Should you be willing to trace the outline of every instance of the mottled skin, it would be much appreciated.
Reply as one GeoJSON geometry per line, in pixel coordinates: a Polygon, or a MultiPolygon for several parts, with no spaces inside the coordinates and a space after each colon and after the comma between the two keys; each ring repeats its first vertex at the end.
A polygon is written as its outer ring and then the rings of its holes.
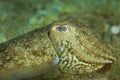
{"type": "Polygon", "coordinates": [[[55,66],[57,66],[53,64],[56,54],[56,53],[53,47],[52,43],[49,38],[48,36],[48,32],[50,28],[51,27],[47,26],[41,29],[38,29],[34,31],[30,32],[18,37],[7,42],[1,44],[0,47],[0,80],[18,80],[24,78],[32,77],[37,76],[44,73],[55,66]]]}
{"type": "Polygon", "coordinates": [[[60,70],[67,73],[76,74],[81,74],[88,73],[94,71],[101,70],[99,69],[105,68],[105,66],[109,68],[111,65],[115,60],[115,58],[109,55],[112,54],[111,50],[107,49],[93,34],[82,21],[78,20],[69,19],[69,20],[62,22],[57,22],[52,25],[53,26],[50,32],[50,36],[55,48],[56,52],[57,52],[59,57],[60,57],[60,61],[59,66],[60,70]],[[57,32],[55,28],[59,26],[62,26],[67,28],[69,29],[65,32],[57,32]]]}
{"type": "Polygon", "coordinates": [[[86,26],[82,21],[75,19],[67,19],[67,20],[55,22],[47,26],[28,33],[11,40],[0,45],[0,78],[3,78],[4,80],[16,80],[29,77],[36,76],[37,76],[44,73],[48,70],[56,67],[57,66],[63,72],[74,74],[84,74],[89,73],[94,71],[98,71],[106,69],[105,67],[107,64],[107,67],[111,65],[115,60],[115,58],[109,55],[113,54],[112,53],[111,50],[107,49],[93,34],[86,26]],[[5,77],[9,77],[7,78],[5,79],[5,77]]]}

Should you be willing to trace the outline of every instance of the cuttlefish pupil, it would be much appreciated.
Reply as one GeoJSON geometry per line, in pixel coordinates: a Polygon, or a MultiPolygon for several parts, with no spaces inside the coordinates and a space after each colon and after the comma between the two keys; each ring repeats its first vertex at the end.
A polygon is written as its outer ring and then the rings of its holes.
{"type": "Polygon", "coordinates": [[[68,31],[68,27],[66,26],[57,26],[56,29],[57,32],[67,32],[68,31]]]}

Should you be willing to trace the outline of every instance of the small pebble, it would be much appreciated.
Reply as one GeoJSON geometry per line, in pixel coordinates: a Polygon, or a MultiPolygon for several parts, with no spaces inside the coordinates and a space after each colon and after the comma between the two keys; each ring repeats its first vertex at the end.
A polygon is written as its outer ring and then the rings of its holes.
{"type": "Polygon", "coordinates": [[[111,28],[111,32],[114,34],[118,34],[120,31],[119,26],[114,26],[112,27],[111,28]]]}

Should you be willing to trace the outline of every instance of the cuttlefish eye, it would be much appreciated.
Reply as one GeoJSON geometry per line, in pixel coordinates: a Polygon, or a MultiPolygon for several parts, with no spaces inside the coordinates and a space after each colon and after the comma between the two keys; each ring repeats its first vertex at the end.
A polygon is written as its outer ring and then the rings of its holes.
{"type": "Polygon", "coordinates": [[[67,32],[68,30],[68,26],[57,26],[56,29],[57,32],[67,32]]]}

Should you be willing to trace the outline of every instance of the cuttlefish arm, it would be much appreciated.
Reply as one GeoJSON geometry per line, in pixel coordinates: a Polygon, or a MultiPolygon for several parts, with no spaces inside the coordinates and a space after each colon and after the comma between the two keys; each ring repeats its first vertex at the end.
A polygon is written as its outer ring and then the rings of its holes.
{"type": "Polygon", "coordinates": [[[79,50],[79,46],[77,47],[73,46],[75,47],[70,47],[68,43],[65,47],[65,45],[58,49],[57,49],[59,53],[60,59],[59,66],[60,70],[67,73],[76,74],[83,74],[88,73],[94,71],[98,71],[96,72],[102,73],[106,72],[111,66],[111,65],[114,61],[114,57],[108,56],[109,57],[103,56],[105,57],[97,55],[92,55],[88,53],[85,53],[87,52],[81,50],[80,48],[79,50]],[[113,61],[112,59],[113,57],[113,61]]]}
{"type": "Polygon", "coordinates": [[[75,46],[78,52],[82,52],[83,50],[84,53],[79,55],[83,55],[83,57],[85,53],[87,56],[89,56],[88,61],[90,62],[94,62],[98,63],[96,62],[101,63],[114,63],[116,60],[116,58],[112,56],[111,56],[113,52],[104,45],[101,41],[97,39],[90,29],[88,27],[84,27],[77,29],[79,30],[78,34],[77,32],[75,36],[76,42],[75,40],[76,44],[75,46]],[[94,60],[95,59],[97,60],[94,60]]]}
{"type": "Polygon", "coordinates": [[[76,49],[72,51],[75,53],[73,54],[79,58],[77,59],[81,59],[89,63],[98,63],[102,64],[109,63],[113,63],[116,59],[113,57],[109,55],[104,53],[105,52],[98,54],[94,54],[94,51],[93,53],[89,52],[88,53],[83,50],[79,49],[81,48],[76,47],[76,49]]]}

